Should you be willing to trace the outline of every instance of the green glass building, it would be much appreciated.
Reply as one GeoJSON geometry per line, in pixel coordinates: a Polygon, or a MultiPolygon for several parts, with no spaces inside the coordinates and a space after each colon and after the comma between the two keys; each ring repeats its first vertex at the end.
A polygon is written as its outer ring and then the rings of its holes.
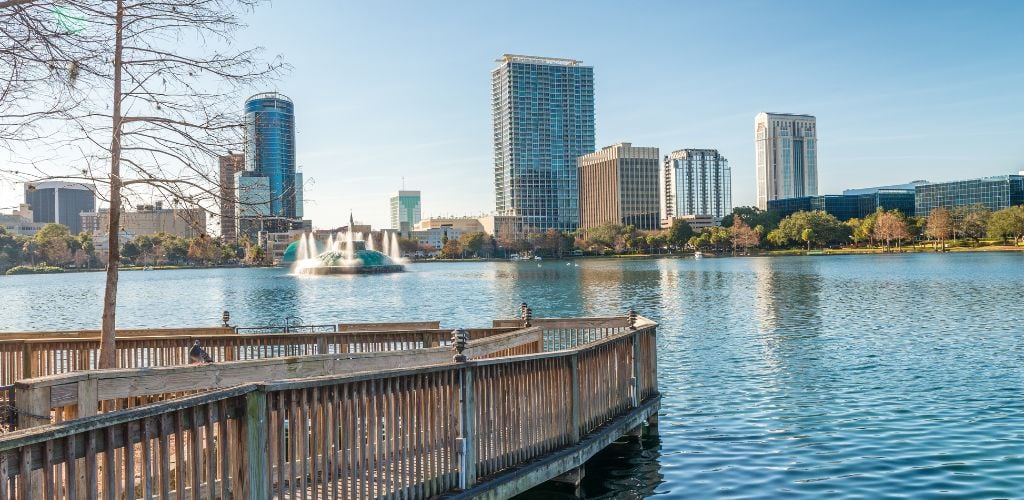
{"type": "Polygon", "coordinates": [[[421,220],[421,191],[398,191],[398,192],[390,198],[390,214],[391,228],[395,230],[400,231],[403,236],[407,236],[415,224],[421,220]]]}
{"type": "Polygon", "coordinates": [[[993,211],[999,210],[1012,206],[1024,204],[1024,175],[1005,175],[1000,176],[923,185],[916,186],[916,214],[926,216],[934,209],[940,207],[950,209],[980,204],[993,211]]]}

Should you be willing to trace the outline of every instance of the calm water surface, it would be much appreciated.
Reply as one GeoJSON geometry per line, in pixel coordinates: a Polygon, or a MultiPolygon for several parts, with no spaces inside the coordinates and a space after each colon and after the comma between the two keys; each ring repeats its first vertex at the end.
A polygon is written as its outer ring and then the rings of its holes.
{"type": "MultiPolygon", "coordinates": [[[[225,308],[239,325],[268,324],[292,316],[309,322],[440,319],[445,327],[487,325],[490,318],[514,316],[521,301],[528,302],[538,316],[621,315],[630,306],[659,322],[660,387],[664,395],[660,439],[610,447],[589,464],[584,488],[592,498],[686,497],[771,498],[775,497],[836,498],[924,497],[1011,498],[1024,495],[1024,254],[919,255],[649,260],[579,260],[579,268],[562,262],[510,263],[418,264],[402,275],[298,278],[276,269],[130,272],[121,275],[119,325],[146,327],[216,324],[225,308]]],[[[0,330],[97,328],[102,290],[101,274],[0,277],[0,330]]],[[[552,498],[559,492],[536,490],[523,497],[552,498]]]]}

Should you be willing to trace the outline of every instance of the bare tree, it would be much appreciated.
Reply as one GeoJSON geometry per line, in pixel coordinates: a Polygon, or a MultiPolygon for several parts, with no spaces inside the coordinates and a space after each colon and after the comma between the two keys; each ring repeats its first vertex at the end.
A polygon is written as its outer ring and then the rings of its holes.
{"type": "Polygon", "coordinates": [[[943,207],[939,207],[932,210],[927,217],[925,233],[928,237],[938,241],[942,248],[945,248],[945,240],[950,238],[954,229],[952,216],[949,210],[943,207]]]}
{"type": "Polygon", "coordinates": [[[128,201],[161,198],[175,205],[213,210],[220,196],[215,157],[242,149],[241,98],[256,85],[278,75],[284,68],[281,62],[260,62],[260,49],[238,50],[229,47],[235,32],[243,26],[240,16],[257,6],[261,0],[178,0],[171,2],[144,0],[128,3],[123,0],[0,0],[0,71],[11,70],[0,93],[0,133],[9,141],[31,141],[33,152],[15,169],[0,172],[17,181],[30,182],[52,178],[92,183],[109,204],[108,252],[99,367],[113,367],[122,205],[128,201]],[[73,171],[66,168],[69,162],[77,163],[73,171]]]}
{"type": "Polygon", "coordinates": [[[759,244],[760,240],[757,232],[744,222],[739,216],[735,216],[733,223],[730,229],[730,233],[732,237],[733,248],[734,254],[737,248],[748,249],[759,244]]]}
{"type": "Polygon", "coordinates": [[[901,216],[896,213],[890,212],[880,212],[874,225],[873,231],[875,238],[884,241],[886,249],[890,249],[892,240],[900,241],[910,238],[910,234],[905,221],[901,216]]]}

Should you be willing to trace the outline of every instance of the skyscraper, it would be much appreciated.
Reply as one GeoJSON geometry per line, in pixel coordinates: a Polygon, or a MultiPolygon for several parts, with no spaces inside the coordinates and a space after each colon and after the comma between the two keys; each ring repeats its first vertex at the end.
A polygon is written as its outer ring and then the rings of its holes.
{"type": "Polygon", "coordinates": [[[254,95],[245,102],[245,127],[246,135],[245,170],[255,177],[265,177],[270,190],[269,220],[264,221],[264,227],[271,232],[285,230],[296,224],[302,212],[297,206],[297,197],[301,199],[296,182],[294,107],[291,99],[281,94],[272,92],[254,95]]]}
{"type": "Polygon", "coordinates": [[[400,190],[390,198],[390,216],[391,228],[400,231],[403,236],[407,236],[413,228],[421,219],[421,195],[420,191],[410,191],[400,190]]]}
{"type": "Polygon", "coordinates": [[[666,220],[688,215],[710,215],[717,219],[723,217],[732,210],[731,187],[731,172],[727,159],[714,149],[681,149],[673,152],[664,158],[662,173],[662,186],[660,197],[662,217],[666,220]]]}
{"type": "Polygon", "coordinates": [[[26,204],[30,206],[34,223],[57,223],[67,226],[71,234],[76,235],[82,231],[80,213],[85,212],[92,212],[96,209],[95,194],[91,187],[81,184],[56,181],[49,181],[36,183],[26,184],[24,188],[24,199],[26,204]]]}
{"type": "Polygon", "coordinates": [[[578,158],[578,167],[580,228],[585,230],[606,224],[632,225],[641,230],[654,230],[660,227],[658,190],[659,182],[659,150],[654,147],[635,147],[630,143],[620,143],[578,158]]]}
{"type": "Polygon", "coordinates": [[[237,241],[236,222],[236,207],[235,174],[244,169],[244,154],[230,154],[219,157],[220,189],[220,220],[221,236],[224,241],[232,243],[237,241]]]}
{"type": "Polygon", "coordinates": [[[492,71],[492,109],[494,138],[496,211],[498,215],[512,215],[521,217],[524,225],[536,229],[575,230],[579,225],[578,204],[577,158],[595,150],[593,69],[576,60],[505,54],[499,61],[499,66],[492,71]]]}
{"type": "Polygon", "coordinates": [[[808,115],[773,113],[762,112],[755,117],[756,164],[757,180],[757,208],[766,209],[768,200],[817,195],[818,174],[817,169],[816,124],[815,117],[808,115]]]}

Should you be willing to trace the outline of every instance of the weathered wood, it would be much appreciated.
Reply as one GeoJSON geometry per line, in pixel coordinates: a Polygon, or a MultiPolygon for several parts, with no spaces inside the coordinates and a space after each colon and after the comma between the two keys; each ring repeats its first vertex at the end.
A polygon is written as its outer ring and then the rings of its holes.
{"type": "Polygon", "coordinates": [[[354,331],[363,332],[409,330],[431,329],[434,330],[440,329],[440,321],[421,321],[417,322],[382,322],[360,323],[342,323],[338,324],[338,332],[352,332],[354,331]]]}
{"type": "Polygon", "coordinates": [[[244,457],[247,475],[244,479],[242,493],[244,499],[259,500],[270,498],[270,492],[266,474],[267,466],[267,451],[266,447],[267,425],[265,411],[267,398],[264,391],[259,390],[248,393],[245,397],[245,416],[242,421],[243,431],[246,441],[246,447],[244,457]]]}

